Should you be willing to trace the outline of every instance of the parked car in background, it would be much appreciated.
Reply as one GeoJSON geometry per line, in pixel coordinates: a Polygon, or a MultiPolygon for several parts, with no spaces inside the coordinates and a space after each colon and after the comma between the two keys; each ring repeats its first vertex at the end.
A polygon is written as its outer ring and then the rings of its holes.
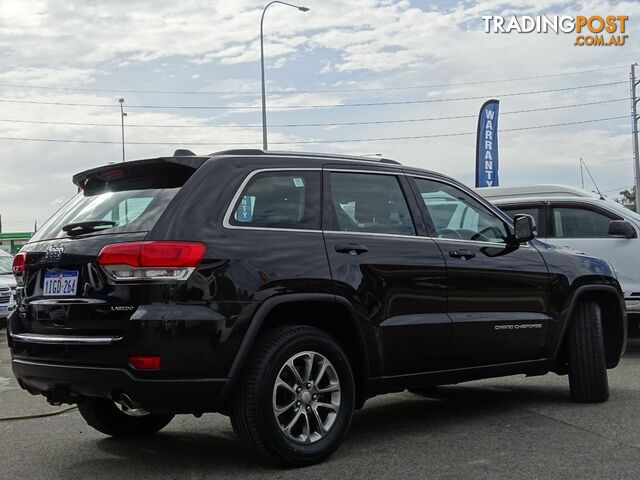
{"type": "Polygon", "coordinates": [[[640,215],[611,200],[590,192],[572,187],[555,185],[535,185],[533,186],[484,188],[475,190],[480,194],[492,202],[513,218],[516,214],[527,214],[533,216],[536,222],[538,239],[557,246],[572,248],[590,255],[609,260],[615,268],[624,291],[629,321],[629,336],[640,336],[640,215]]]}
{"type": "Polygon", "coordinates": [[[144,436],[161,430],[178,414],[224,413],[247,448],[279,464],[299,466],[318,462],[334,453],[347,433],[354,411],[375,395],[407,389],[421,393],[435,386],[503,375],[568,374],[571,399],[578,402],[604,402],[609,396],[607,370],[617,365],[626,343],[626,317],[621,289],[610,263],[534,241],[532,217],[520,216],[514,220],[458,182],[435,172],[403,166],[391,160],[324,154],[236,150],[206,156],[184,155],[128,162],[91,169],[72,177],[80,193],[43,225],[14,258],[20,306],[9,321],[13,371],[21,387],[54,403],[75,403],[89,426],[114,437],[144,436]]]}
{"type": "Polygon", "coordinates": [[[0,326],[4,325],[4,320],[15,309],[15,303],[16,283],[12,271],[13,256],[1,250],[0,251],[0,326]]]}

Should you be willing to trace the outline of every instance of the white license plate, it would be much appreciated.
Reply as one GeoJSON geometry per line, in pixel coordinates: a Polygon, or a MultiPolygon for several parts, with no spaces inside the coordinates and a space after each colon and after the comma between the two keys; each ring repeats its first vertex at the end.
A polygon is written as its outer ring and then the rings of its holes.
{"type": "Polygon", "coordinates": [[[8,306],[0,306],[0,313],[6,313],[8,310],[8,306]]]}
{"type": "Polygon", "coordinates": [[[68,271],[64,272],[46,272],[44,280],[43,291],[43,296],[72,296],[76,295],[77,289],[78,275],[78,271],[68,271]]]}

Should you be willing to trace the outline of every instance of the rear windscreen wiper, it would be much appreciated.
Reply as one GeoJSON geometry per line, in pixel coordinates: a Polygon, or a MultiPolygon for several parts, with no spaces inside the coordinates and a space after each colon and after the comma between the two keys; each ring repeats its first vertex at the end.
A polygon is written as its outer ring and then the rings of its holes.
{"type": "Polygon", "coordinates": [[[97,227],[106,226],[112,227],[118,224],[114,221],[97,220],[95,221],[88,221],[72,223],[66,225],[62,227],[62,231],[63,231],[69,234],[73,234],[95,230],[97,227]]]}

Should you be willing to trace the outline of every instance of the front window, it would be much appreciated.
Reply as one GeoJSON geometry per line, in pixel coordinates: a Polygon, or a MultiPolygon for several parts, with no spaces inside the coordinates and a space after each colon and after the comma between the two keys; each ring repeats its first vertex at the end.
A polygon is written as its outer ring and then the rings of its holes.
{"type": "Polygon", "coordinates": [[[457,239],[498,243],[506,243],[508,232],[504,222],[496,215],[478,201],[463,191],[450,185],[436,181],[416,178],[416,184],[432,221],[437,237],[442,238],[457,239]]]}
{"type": "Polygon", "coordinates": [[[554,231],[555,237],[564,238],[602,238],[609,237],[609,224],[612,219],[604,214],[590,210],[580,208],[562,207],[557,207],[553,209],[553,215],[554,231]]]}

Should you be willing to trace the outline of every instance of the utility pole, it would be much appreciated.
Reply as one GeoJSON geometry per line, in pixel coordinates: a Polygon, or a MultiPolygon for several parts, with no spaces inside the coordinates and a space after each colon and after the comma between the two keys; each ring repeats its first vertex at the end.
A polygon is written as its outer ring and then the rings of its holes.
{"type": "Polygon", "coordinates": [[[123,111],[123,108],[124,98],[120,98],[119,100],[121,113],[121,130],[122,152],[122,161],[125,162],[125,143],[124,122],[124,117],[128,115],[123,111]]]}
{"type": "Polygon", "coordinates": [[[580,169],[581,183],[581,187],[584,191],[584,177],[583,164],[583,160],[581,156],[580,159],[580,169]]]}
{"type": "Polygon", "coordinates": [[[638,124],[637,105],[639,100],[637,97],[637,87],[640,82],[636,80],[636,74],[635,69],[637,63],[631,64],[631,76],[630,74],[631,88],[632,126],[634,164],[634,168],[636,199],[636,211],[640,213],[640,161],[639,154],[640,156],[638,141],[638,124]]]}

